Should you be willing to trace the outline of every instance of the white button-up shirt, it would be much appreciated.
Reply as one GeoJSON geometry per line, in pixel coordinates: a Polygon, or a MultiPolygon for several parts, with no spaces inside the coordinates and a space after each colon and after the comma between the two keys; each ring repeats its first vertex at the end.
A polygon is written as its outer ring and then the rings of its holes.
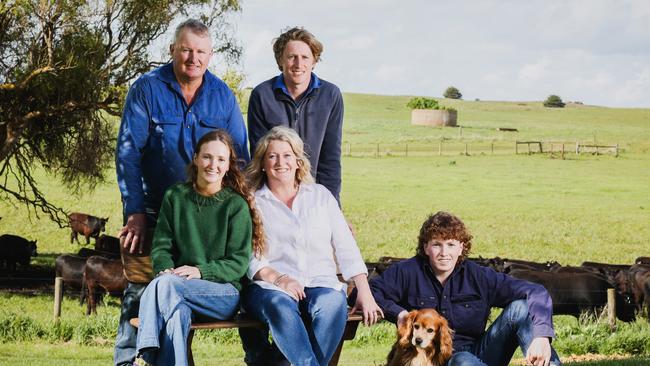
{"type": "MultiPolygon", "coordinates": [[[[260,269],[268,266],[296,280],[305,287],[325,287],[341,290],[346,286],[337,279],[337,263],[344,279],[348,280],[358,274],[367,274],[367,270],[356,242],[335,199],[325,187],[319,184],[301,184],[291,209],[274,196],[270,189],[265,185],[255,193],[256,206],[262,218],[266,241],[266,251],[261,258],[252,256],[247,274],[251,280],[260,269]]],[[[254,281],[263,288],[283,291],[279,287],[264,281],[254,281]]]]}

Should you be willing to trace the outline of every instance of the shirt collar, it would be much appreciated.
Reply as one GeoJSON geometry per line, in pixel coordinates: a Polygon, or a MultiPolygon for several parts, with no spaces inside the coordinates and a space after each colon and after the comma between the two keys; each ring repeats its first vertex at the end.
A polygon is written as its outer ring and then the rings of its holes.
{"type": "MultiPolygon", "coordinates": [[[[159,72],[157,74],[158,79],[166,83],[179,90],[180,90],[180,86],[174,74],[172,62],[169,62],[159,68],[159,72]]],[[[216,83],[216,77],[207,69],[203,77],[201,88],[206,89],[214,87],[216,83]]]]}
{"type": "MultiPolygon", "coordinates": [[[[255,195],[258,197],[268,199],[273,199],[277,200],[277,199],[272,192],[265,182],[262,187],[256,191],[255,195]]],[[[310,192],[315,189],[314,184],[307,184],[303,183],[299,185],[298,192],[296,196],[300,195],[303,193],[310,192]]]]}
{"type": "MultiPolygon", "coordinates": [[[[292,97],[288,90],[284,81],[283,74],[279,74],[275,79],[273,83],[273,89],[279,89],[285,94],[290,97],[292,97]]],[[[315,73],[312,72],[311,75],[310,83],[304,95],[308,95],[312,90],[317,89],[321,86],[321,82],[315,73]]]]}

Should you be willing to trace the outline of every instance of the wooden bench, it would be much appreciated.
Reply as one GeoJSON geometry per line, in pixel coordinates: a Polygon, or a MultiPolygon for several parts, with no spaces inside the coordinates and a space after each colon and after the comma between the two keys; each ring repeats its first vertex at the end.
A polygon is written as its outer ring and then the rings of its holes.
{"type": "MultiPolygon", "coordinates": [[[[190,366],[194,366],[194,363],[191,346],[195,329],[218,329],[241,328],[251,327],[265,329],[266,325],[263,323],[238,314],[234,319],[229,320],[201,323],[192,323],[187,341],[188,355],[188,362],[190,366]]],[[[334,366],[338,365],[339,359],[342,349],[343,344],[346,340],[350,340],[354,339],[359,324],[363,319],[362,315],[356,314],[349,314],[343,336],[329,364],[330,366],[334,366]]],[[[139,318],[132,318],[129,323],[136,328],[139,326],[139,318]]]]}

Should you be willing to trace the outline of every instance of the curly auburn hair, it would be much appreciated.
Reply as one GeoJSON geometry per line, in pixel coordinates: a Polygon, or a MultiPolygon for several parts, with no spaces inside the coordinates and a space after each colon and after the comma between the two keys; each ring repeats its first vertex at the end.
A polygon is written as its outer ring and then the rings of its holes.
{"type": "Polygon", "coordinates": [[[302,41],[308,45],[314,57],[314,64],[320,61],[320,56],[323,50],[323,46],[321,42],[317,40],[313,34],[301,27],[294,27],[287,30],[278,37],[273,40],[273,47],[274,55],[280,71],[282,71],[282,67],[281,65],[283,52],[290,41],[302,41]]]}
{"type": "Polygon", "coordinates": [[[463,250],[461,256],[459,256],[458,263],[462,262],[470,253],[472,245],[471,241],[473,237],[469,232],[460,218],[448,212],[441,211],[429,216],[422,225],[420,231],[418,239],[418,245],[416,255],[427,258],[425,251],[425,247],[432,239],[444,240],[448,240],[452,239],[457,240],[463,243],[463,250]]]}
{"type": "MultiPolygon", "coordinates": [[[[244,198],[248,205],[253,226],[253,236],[252,244],[253,252],[258,258],[264,252],[265,244],[265,238],[261,219],[255,207],[254,196],[246,183],[245,178],[238,165],[238,160],[231,137],[225,130],[217,129],[204,134],[196,145],[194,157],[198,155],[203,145],[213,141],[219,141],[226,145],[229,151],[229,169],[224,176],[222,180],[222,187],[228,187],[244,198]]],[[[193,158],[187,169],[188,182],[194,186],[197,180],[198,170],[193,158]]]]}

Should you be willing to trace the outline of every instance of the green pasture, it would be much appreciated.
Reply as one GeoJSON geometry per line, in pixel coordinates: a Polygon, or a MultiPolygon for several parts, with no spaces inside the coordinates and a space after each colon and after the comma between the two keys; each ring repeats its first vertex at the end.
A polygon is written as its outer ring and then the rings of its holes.
{"type": "MultiPolygon", "coordinates": [[[[457,108],[461,128],[438,128],[409,125],[410,112],[405,106],[410,97],[345,94],[345,122],[343,144],[354,149],[377,144],[423,146],[434,152],[438,143],[474,146],[478,144],[507,146],[497,154],[470,152],[469,156],[455,151],[419,155],[387,154],[344,157],[342,202],[346,217],[355,227],[360,248],[367,262],[382,256],[409,256],[413,254],[420,224],[433,212],[446,210],[461,216],[473,234],[473,255],[509,257],[541,261],[551,260],[574,265],[586,260],[629,264],[638,256],[650,254],[650,109],[619,109],[569,104],[564,110],[543,108],[540,102],[502,102],[441,100],[441,104],[457,108]],[[600,155],[566,153],[565,159],[545,154],[514,154],[515,140],[537,140],[547,142],[618,144],[622,149],[619,158],[607,153],[600,155]],[[498,127],[516,128],[518,132],[497,132],[498,127]]],[[[67,364],[75,365],[108,364],[120,309],[113,299],[98,309],[100,315],[86,318],[81,307],[70,298],[65,299],[61,326],[51,324],[52,294],[46,292],[31,296],[0,294],[0,364],[25,364],[34,365],[67,364]],[[24,338],[16,335],[16,329],[34,335],[24,338]]],[[[598,326],[556,316],[560,338],[556,341],[567,354],[599,353],[609,355],[617,353],[647,357],[650,353],[650,329],[645,319],[612,333],[598,326]],[[590,345],[589,339],[596,339],[598,346],[590,345]],[[626,343],[638,346],[627,349],[626,343]]],[[[36,265],[51,265],[58,254],[77,251],[80,245],[70,244],[69,229],[59,227],[43,216],[3,201],[0,205],[0,233],[12,233],[38,240],[39,256],[31,262],[36,265]]],[[[38,182],[49,199],[69,211],[79,211],[109,218],[107,234],[115,235],[121,226],[121,205],[113,171],[107,172],[107,180],[94,191],[75,196],[36,166],[38,182]]],[[[387,324],[368,329],[360,329],[356,340],[345,345],[341,365],[380,365],[393,342],[392,330],[387,324]]],[[[235,334],[219,335],[225,332],[200,332],[194,345],[198,364],[240,365],[243,356],[235,334]]],[[[650,365],[648,359],[635,358],[626,360],[584,362],[574,363],[581,365],[650,365]]]]}

